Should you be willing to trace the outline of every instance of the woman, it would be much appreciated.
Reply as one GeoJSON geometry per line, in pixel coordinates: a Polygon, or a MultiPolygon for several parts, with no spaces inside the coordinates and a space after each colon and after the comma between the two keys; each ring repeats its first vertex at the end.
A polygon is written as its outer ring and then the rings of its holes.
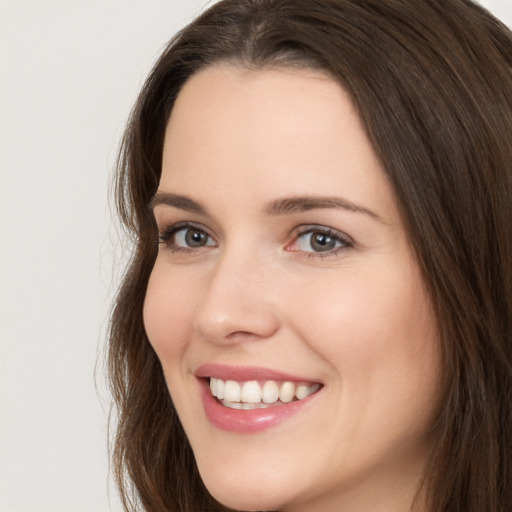
{"type": "Polygon", "coordinates": [[[135,250],[113,313],[110,334],[110,375],[119,415],[113,456],[118,481],[127,511],[140,504],[148,511],[264,510],[303,511],[503,511],[512,509],[511,455],[512,427],[512,280],[511,269],[512,233],[512,34],[502,25],[470,0],[223,0],[209,9],[171,41],[149,76],[137,102],[124,139],[118,169],[117,196],[120,215],[135,241],[135,250]]]}

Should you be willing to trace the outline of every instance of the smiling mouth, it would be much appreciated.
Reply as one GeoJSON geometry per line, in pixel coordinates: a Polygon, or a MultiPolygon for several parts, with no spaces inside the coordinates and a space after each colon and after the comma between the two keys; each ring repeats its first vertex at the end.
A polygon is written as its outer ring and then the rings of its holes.
{"type": "Polygon", "coordinates": [[[229,408],[249,410],[279,406],[292,402],[301,400],[317,392],[322,386],[318,383],[297,383],[289,381],[277,381],[273,380],[259,381],[254,380],[250,381],[240,382],[233,380],[225,380],[217,378],[209,377],[209,385],[213,396],[219,400],[221,404],[229,408]]]}

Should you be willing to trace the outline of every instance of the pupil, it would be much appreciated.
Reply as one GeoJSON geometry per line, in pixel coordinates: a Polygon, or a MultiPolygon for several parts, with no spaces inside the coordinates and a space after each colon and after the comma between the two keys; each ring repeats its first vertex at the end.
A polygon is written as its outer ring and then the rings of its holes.
{"type": "Polygon", "coordinates": [[[206,241],[206,236],[203,232],[195,230],[188,230],[185,237],[186,239],[187,245],[192,246],[190,247],[195,247],[204,245],[206,241]]]}
{"type": "Polygon", "coordinates": [[[313,235],[311,242],[312,248],[317,251],[325,251],[333,249],[335,246],[335,239],[327,234],[318,233],[313,235]]]}

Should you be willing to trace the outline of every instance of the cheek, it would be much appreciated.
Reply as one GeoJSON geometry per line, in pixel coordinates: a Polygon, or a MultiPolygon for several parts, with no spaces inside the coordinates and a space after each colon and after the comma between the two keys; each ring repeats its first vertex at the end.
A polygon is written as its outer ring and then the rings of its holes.
{"type": "Polygon", "coordinates": [[[150,342],[161,361],[172,361],[185,350],[193,314],[193,292],[191,288],[175,282],[175,279],[161,268],[157,262],[149,281],[143,309],[143,316],[145,329],[150,342]]]}
{"type": "Polygon", "coordinates": [[[336,275],[308,283],[306,294],[293,291],[282,303],[289,305],[289,315],[290,319],[308,330],[307,339],[333,354],[343,355],[347,350],[355,355],[359,352],[366,353],[374,353],[379,346],[394,341],[398,342],[419,322],[428,323],[427,315],[423,314],[426,304],[422,297],[415,293],[412,286],[407,286],[408,280],[403,279],[391,284],[381,276],[374,279],[370,276],[355,274],[349,275],[345,274],[340,279],[336,275]]]}
{"type": "Polygon", "coordinates": [[[372,275],[345,274],[339,281],[332,280],[328,283],[319,283],[309,288],[308,299],[290,297],[288,303],[294,308],[289,315],[296,319],[296,329],[304,340],[331,366],[331,370],[338,374],[341,383],[340,400],[359,400],[363,403],[395,400],[404,404],[404,410],[413,403],[415,412],[420,402],[427,403],[434,402],[440,379],[441,367],[440,346],[436,323],[428,297],[414,268],[408,271],[405,265],[393,274],[383,271],[372,275]]]}

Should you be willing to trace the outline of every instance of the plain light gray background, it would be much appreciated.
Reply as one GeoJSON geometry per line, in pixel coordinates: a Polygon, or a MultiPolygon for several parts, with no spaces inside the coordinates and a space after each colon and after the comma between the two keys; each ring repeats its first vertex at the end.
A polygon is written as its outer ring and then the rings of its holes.
{"type": "MultiPolygon", "coordinates": [[[[106,433],[108,398],[99,367],[98,390],[94,383],[95,365],[103,343],[108,306],[116,280],[113,264],[115,254],[122,254],[109,213],[107,184],[122,128],[141,82],[168,37],[197,14],[207,0],[0,0],[0,440],[0,512],[97,512],[121,510],[112,482],[109,493],[106,433]]],[[[487,0],[481,2],[512,27],[512,0],[487,0]]]]}

